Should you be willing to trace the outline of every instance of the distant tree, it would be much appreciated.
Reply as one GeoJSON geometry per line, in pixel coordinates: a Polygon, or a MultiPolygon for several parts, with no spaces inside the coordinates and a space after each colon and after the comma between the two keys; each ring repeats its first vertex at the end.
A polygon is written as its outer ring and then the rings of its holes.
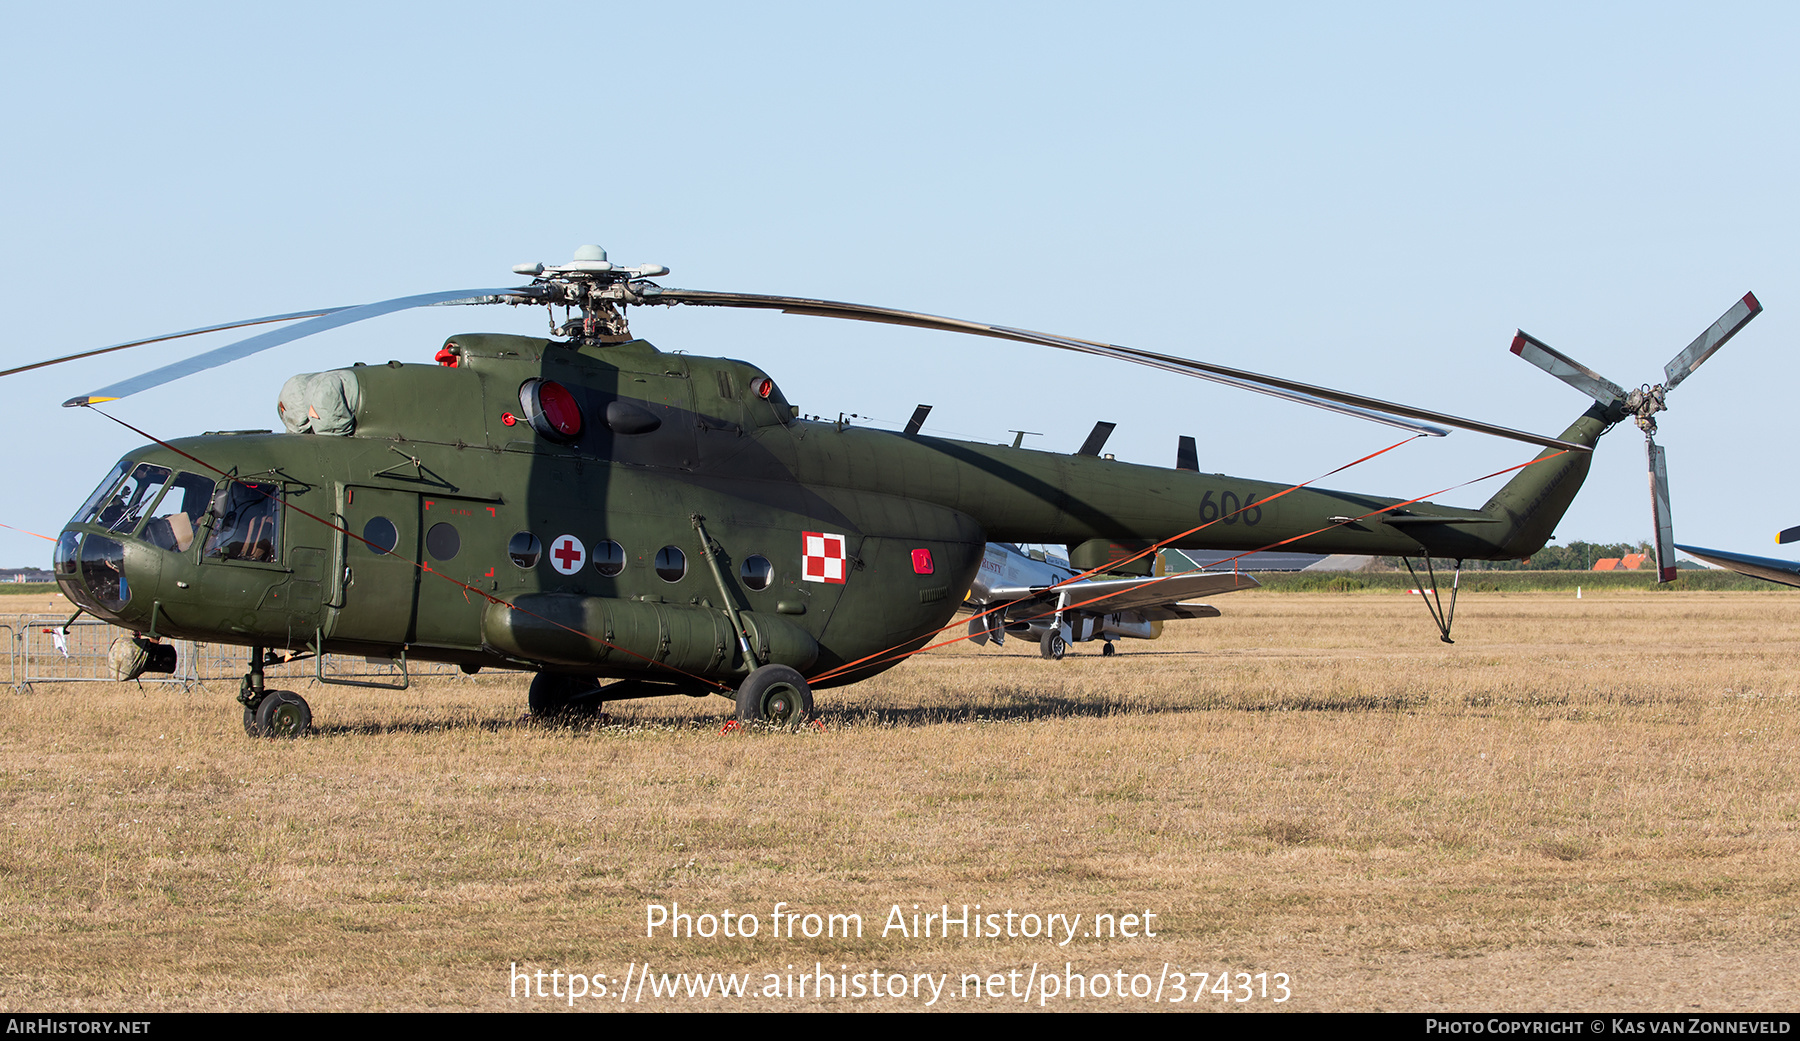
{"type": "MultiPolygon", "coordinates": [[[[1547,546],[1525,561],[1465,561],[1464,570],[1519,571],[1589,571],[1596,561],[1607,558],[1620,558],[1633,553],[1642,553],[1654,561],[1654,548],[1649,542],[1608,544],[1598,544],[1577,540],[1561,546],[1547,546]]],[[[1439,568],[1454,567],[1454,561],[1433,559],[1433,565],[1439,568]]],[[[1391,557],[1382,560],[1396,567],[1404,567],[1403,558],[1391,557]]]]}

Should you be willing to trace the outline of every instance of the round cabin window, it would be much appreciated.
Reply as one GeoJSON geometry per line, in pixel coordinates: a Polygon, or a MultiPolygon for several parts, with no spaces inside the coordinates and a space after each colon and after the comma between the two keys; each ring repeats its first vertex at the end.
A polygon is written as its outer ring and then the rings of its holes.
{"type": "Polygon", "coordinates": [[[508,553],[513,564],[522,569],[530,569],[535,567],[541,557],[542,545],[538,537],[528,531],[521,531],[512,536],[508,545],[508,553]]]}

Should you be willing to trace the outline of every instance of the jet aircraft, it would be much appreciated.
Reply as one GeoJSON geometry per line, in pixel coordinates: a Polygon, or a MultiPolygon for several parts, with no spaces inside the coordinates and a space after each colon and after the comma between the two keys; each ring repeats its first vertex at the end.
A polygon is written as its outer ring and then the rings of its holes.
{"type": "MultiPolygon", "coordinates": [[[[1010,543],[989,543],[964,604],[978,612],[969,622],[970,638],[982,647],[991,639],[1000,646],[1009,632],[1037,639],[1043,657],[1060,661],[1070,644],[1102,639],[1104,655],[1113,655],[1117,638],[1156,639],[1165,621],[1217,617],[1221,613],[1211,605],[1183,603],[1191,597],[1216,595],[1259,586],[1249,574],[1226,572],[1165,574],[1165,555],[1157,553],[1154,577],[1101,577],[1077,580],[1080,573],[1064,559],[1024,551],[1010,543]]],[[[1118,547],[1119,559],[1132,556],[1130,547],[1118,547]]]]}

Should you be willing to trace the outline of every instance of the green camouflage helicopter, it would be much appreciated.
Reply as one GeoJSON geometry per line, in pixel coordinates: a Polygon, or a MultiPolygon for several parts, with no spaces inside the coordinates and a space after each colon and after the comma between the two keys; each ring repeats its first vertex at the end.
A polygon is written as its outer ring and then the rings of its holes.
{"type": "MultiPolygon", "coordinates": [[[[284,431],[225,432],[150,444],[127,453],[62,531],[53,561],[60,588],[85,611],[134,633],[113,645],[119,678],[174,669],[173,637],[249,647],[239,698],[249,734],[295,736],[310,729],[311,709],[297,694],[264,686],[267,664],[333,652],[398,660],[410,659],[535,672],[529,702],[535,715],[589,710],[606,700],[675,694],[732,696],[740,721],[796,726],[812,716],[812,689],[856,682],[923,645],[953,618],[990,541],[1067,544],[1075,568],[1148,575],[1152,545],[1249,551],[1305,534],[1309,552],[1471,559],[1520,559],[1542,547],[1584,481],[1597,438],[1633,410],[1626,400],[1598,400],[1555,438],[1134,348],[895,310],[821,300],[663,288],[651,280],[667,268],[616,266],[591,245],[564,266],[519,265],[527,286],[443,292],[208,326],[174,337],[291,320],[292,324],[69,400],[69,406],[101,404],[336,326],[416,306],[488,303],[561,305],[569,318],[552,338],[481,333],[451,337],[429,364],[362,365],[292,378],[279,396],[284,431]],[[957,331],[1100,355],[1243,387],[1436,435],[1435,422],[1538,444],[1545,449],[1478,510],[1307,488],[1284,493],[1280,484],[1199,472],[1189,441],[1175,469],[924,436],[916,419],[901,433],[802,419],[771,376],[748,362],[664,352],[628,332],[628,306],[679,305],[767,309],[957,331]]],[[[1687,351],[1702,361],[1759,310],[1748,296],[1687,351]]],[[[44,362],[31,368],[171,338],[165,335],[44,362]]],[[[1433,610],[1446,641],[1451,618],[1433,610]]]]}

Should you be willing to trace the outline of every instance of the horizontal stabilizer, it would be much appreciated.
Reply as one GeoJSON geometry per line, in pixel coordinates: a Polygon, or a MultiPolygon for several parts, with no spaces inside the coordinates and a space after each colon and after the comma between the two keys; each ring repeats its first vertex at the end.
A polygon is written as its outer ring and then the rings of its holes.
{"type": "Polygon", "coordinates": [[[1487,524],[1504,523],[1503,518],[1477,515],[1461,517],[1413,515],[1395,516],[1389,515],[1380,518],[1383,523],[1395,526],[1441,524],[1487,524]]]}

